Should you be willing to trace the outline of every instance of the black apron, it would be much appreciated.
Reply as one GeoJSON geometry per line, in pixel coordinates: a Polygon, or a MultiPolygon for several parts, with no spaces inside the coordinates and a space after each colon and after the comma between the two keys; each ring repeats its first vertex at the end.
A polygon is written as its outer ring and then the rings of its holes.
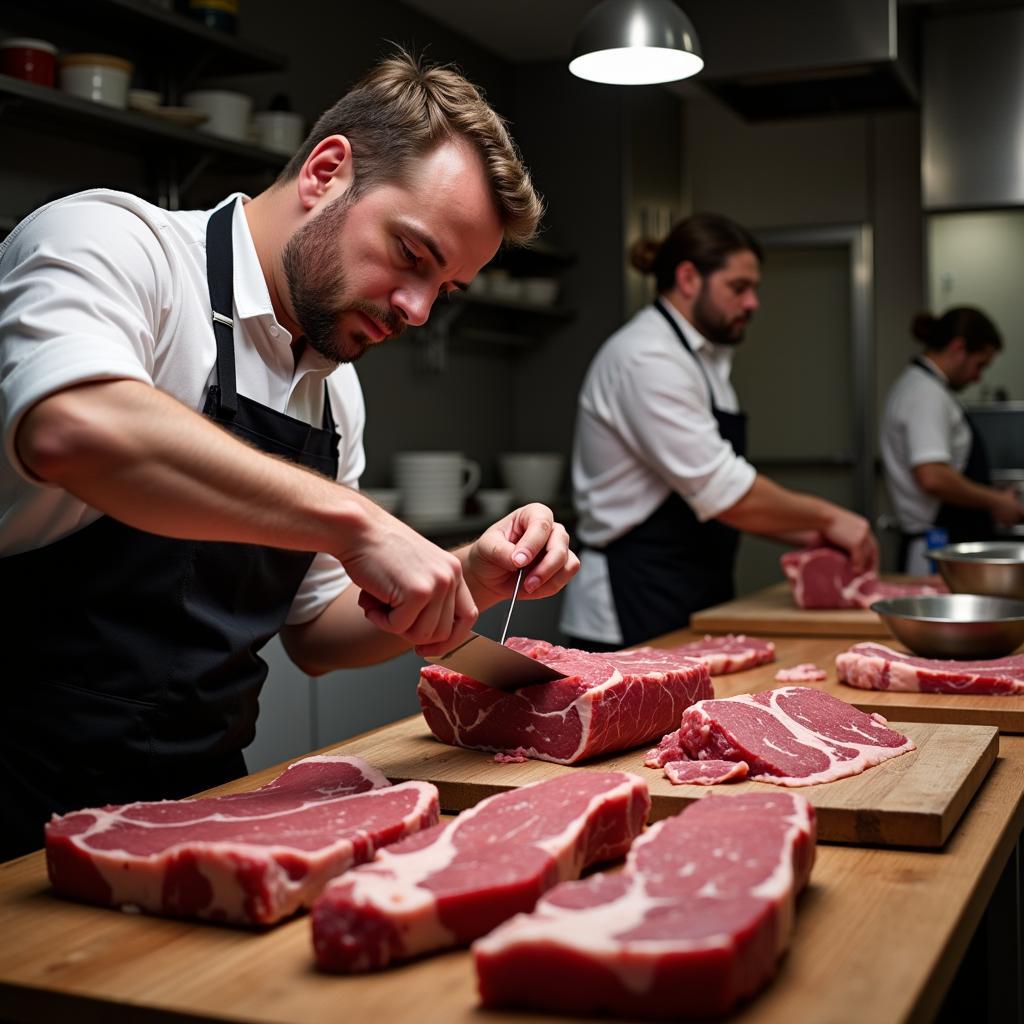
{"type": "MultiPolygon", "coordinates": [[[[739,532],[715,519],[701,523],[683,498],[675,491],[642,523],[604,547],[615,606],[625,647],[688,625],[691,613],[731,599],[734,595],[734,568],[739,532]]],[[[682,330],[659,299],[655,304],[703,375],[709,391],[712,411],[721,435],[740,457],[746,453],[746,414],[723,411],[715,405],[714,392],[700,359],[691,349],[682,330]]]]}
{"type": "MultiPolygon", "coordinates": [[[[43,548],[0,559],[10,649],[16,649],[15,664],[6,666],[0,722],[0,762],[4,791],[0,816],[0,860],[41,847],[42,826],[52,813],[111,803],[182,797],[246,774],[242,750],[253,739],[259,695],[268,667],[257,653],[280,628],[315,554],[238,543],[181,540],[148,533],[104,516],[88,526],[43,548]]],[[[237,394],[234,363],[231,225],[235,203],[212,214],[207,227],[207,268],[217,347],[217,383],[208,389],[203,414],[256,448],[336,478],[337,438],[325,387],[323,425],[317,428],[237,394]]]]}
{"type": "MultiPolygon", "coordinates": [[[[989,513],[984,509],[953,505],[943,502],[939,508],[933,526],[945,530],[949,543],[990,540],[994,536],[993,522],[989,513]]],[[[983,440],[965,412],[962,417],[970,430],[971,442],[966,463],[962,475],[975,483],[991,486],[990,466],[983,440]]],[[[915,533],[902,533],[899,558],[900,567],[906,571],[910,548],[913,541],[927,535],[926,531],[915,533]]],[[[939,382],[944,388],[948,388],[948,382],[924,359],[915,357],[911,362],[939,382]]]]}

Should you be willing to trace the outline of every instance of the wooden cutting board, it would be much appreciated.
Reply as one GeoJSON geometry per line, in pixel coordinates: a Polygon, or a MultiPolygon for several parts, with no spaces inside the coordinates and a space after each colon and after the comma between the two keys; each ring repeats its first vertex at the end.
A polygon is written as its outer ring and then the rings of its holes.
{"type": "MultiPolygon", "coordinates": [[[[1003,733],[1024,734],[1024,695],[933,694],[909,692],[865,690],[848,686],[838,681],[835,665],[836,655],[849,649],[857,641],[849,638],[791,637],[773,637],[776,648],[776,661],[742,672],[713,678],[715,693],[718,698],[757,692],[783,685],[773,678],[780,668],[811,662],[828,672],[827,680],[812,685],[869,713],[876,712],[893,721],[996,726],[1003,733]]],[[[698,638],[692,632],[678,631],[655,640],[655,646],[674,647],[698,638]]],[[[905,651],[905,647],[892,640],[882,642],[896,650],[905,651]]]]}
{"type": "MultiPolygon", "coordinates": [[[[956,726],[925,723],[895,723],[892,727],[911,736],[918,748],[853,777],[797,790],[814,804],[818,817],[818,838],[826,841],[937,848],[942,846],[995,760],[998,750],[998,729],[990,726],[956,726]]],[[[344,752],[365,758],[394,781],[417,779],[433,782],[439,789],[442,810],[460,811],[497,792],[582,770],[625,770],[643,776],[652,794],[652,821],[672,815],[688,803],[716,792],[769,791],[770,783],[743,782],[721,787],[675,786],[660,771],[642,766],[645,748],[598,759],[583,766],[569,767],[531,760],[521,764],[496,764],[491,754],[447,746],[434,739],[422,717],[414,716],[345,743],[344,752]]]]}
{"type": "Polygon", "coordinates": [[[804,636],[821,635],[878,639],[892,636],[881,619],[868,609],[803,610],[795,606],[790,585],[786,581],[764,589],[696,613],[690,619],[690,630],[700,633],[742,633],[756,635],[789,635],[804,636]]]}

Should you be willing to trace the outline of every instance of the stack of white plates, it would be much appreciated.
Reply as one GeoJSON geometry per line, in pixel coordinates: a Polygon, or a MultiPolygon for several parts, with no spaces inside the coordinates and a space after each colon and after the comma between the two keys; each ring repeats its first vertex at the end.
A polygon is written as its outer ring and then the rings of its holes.
{"type": "Polygon", "coordinates": [[[403,517],[410,520],[433,521],[455,520],[461,517],[465,497],[477,488],[480,480],[480,467],[476,462],[467,459],[461,452],[425,451],[397,453],[393,458],[393,471],[394,481],[399,491],[403,517]]]}

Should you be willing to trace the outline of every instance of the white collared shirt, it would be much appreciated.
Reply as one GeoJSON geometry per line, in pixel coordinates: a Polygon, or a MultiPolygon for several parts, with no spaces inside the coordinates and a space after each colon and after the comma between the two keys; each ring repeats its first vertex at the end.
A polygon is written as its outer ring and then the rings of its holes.
{"type": "MultiPolygon", "coordinates": [[[[199,412],[215,377],[216,350],[206,272],[206,224],[212,211],[169,212],[125,193],[96,189],[45,205],[23,221],[0,247],[0,405],[5,457],[0,467],[0,556],[29,551],[61,539],[98,519],[101,513],[62,489],[41,482],[27,472],[16,455],[14,437],[21,418],[39,400],[75,384],[106,379],[132,379],[151,384],[199,412]]],[[[353,366],[336,366],[307,347],[295,366],[290,333],[277,322],[241,202],[237,202],[232,221],[236,376],[238,392],[264,405],[319,427],[322,423],[325,379],[338,432],[339,481],[355,488],[365,463],[362,440],[366,408],[353,366]]],[[[311,620],[350,584],[346,572],[332,555],[318,554],[291,606],[288,623],[311,620]]],[[[247,198],[235,193],[223,204],[247,198]]]]}
{"type": "MultiPolygon", "coordinates": [[[[665,305],[683,332],[694,354],[689,353],[655,306],[645,307],[602,345],[587,372],[579,398],[572,464],[573,497],[579,515],[578,534],[585,545],[601,548],[646,520],[674,490],[687,502],[700,522],[711,520],[737,503],[752,486],[757,471],[721,437],[711,404],[725,412],[738,412],[738,401],[730,380],[733,348],[710,343],[667,301],[665,305]],[[707,380],[693,356],[701,361],[707,380]]],[[[581,569],[567,589],[560,626],[568,634],[610,643],[621,642],[622,636],[612,599],[605,556],[600,551],[583,550],[581,569]]]]}
{"type": "Polygon", "coordinates": [[[945,374],[929,359],[932,374],[914,363],[906,367],[891,388],[886,401],[880,433],[880,447],[888,489],[901,528],[908,533],[922,532],[933,525],[941,504],[940,500],[924,491],[913,476],[914,467],[928,463],[944,463],[961,472],[965,469],[970,450],[972,435],[962,407],[945,383],[945,374]]]}

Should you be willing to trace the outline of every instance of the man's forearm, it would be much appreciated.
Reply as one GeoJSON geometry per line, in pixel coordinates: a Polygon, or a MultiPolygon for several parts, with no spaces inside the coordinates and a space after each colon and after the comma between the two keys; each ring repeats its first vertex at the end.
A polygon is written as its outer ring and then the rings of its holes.
{"type": "Polygon", "coordinates": [[[788,490],[758,473],[749,491],[735,504],[717,517],[722,522],[736,529],[782,539],[803,532],[824,530],[830,521],[833,505],[815,496],[788,490]]]}
{"type": "Polygon", "coordinates": [[[944,502],[964,507],[991,509],[1000,493],[994,489],[970,480],[946,463],[928,463],[913,468],[913,473],[916,481],[928,494],[944,502]]]}
{"type": "Polygon", "coordinates": [[[140,382],[125,380],[83,385],[49,397],[30,410],[20,425],[16,440],[17,452],[29,470],[116,519],[146,531],[174,537],[262,544],[297,550],[336,551],[339,534],[359,523],[365,499],[329,480],[253,449],[164,393],[140,382]]]}

